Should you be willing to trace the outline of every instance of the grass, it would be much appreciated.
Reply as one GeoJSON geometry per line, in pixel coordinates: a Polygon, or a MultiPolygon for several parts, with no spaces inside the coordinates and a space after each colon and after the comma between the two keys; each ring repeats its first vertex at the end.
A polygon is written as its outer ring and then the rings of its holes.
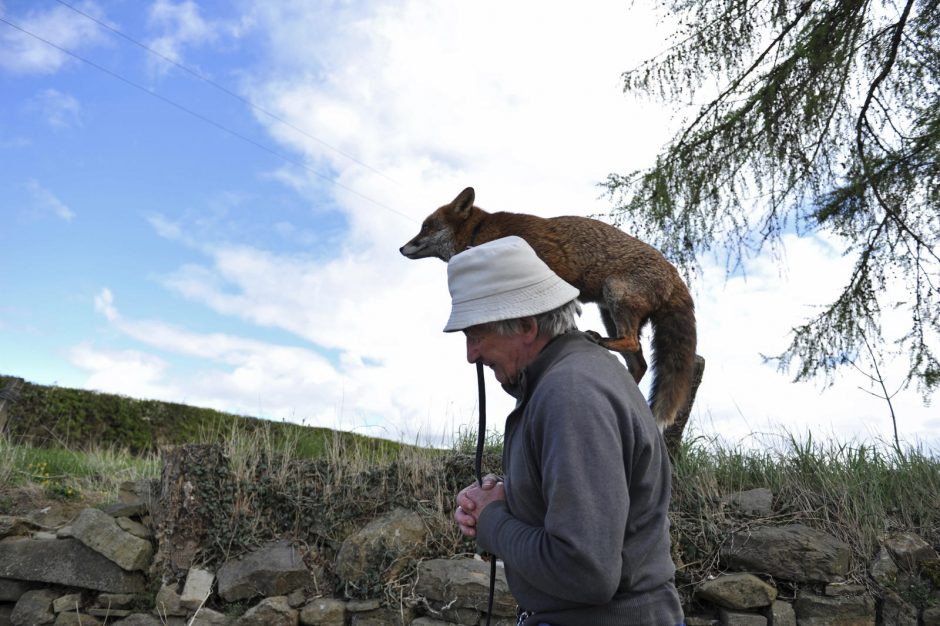
{"type": "MultiPolygon", "coordinates": [[[[140,453],[156,452],[162,446],[223,439],[234,429],[249,432],[263,429],[267,438],[275,442],[290,442],[297,454],[305,459],[322,457],[333,438],[340,437],[345,445],[374,448],[377,453],[394,454],[402,444],[384,439],[372,438],[352,433],[337,433],[332,429],[311,427],[287,422],[278,422],[175,403],[138,399],[86,390],[40,385],[23,382],[16,401],[9,405],[5,431],[9,437],[21,443],[38,447],[64,447],[78,449],[105,445],[140,453]]],[[[0,390],[13,378],[0,375],[0,390]]]]}
{"type": "Polygon", "coordinates": [[[734,532],[765,524],[802,523],[824,531],[844,541],[853,551],[851,578],[863,583],[867,580],[866,567],[878,549],[880,538],[891,531],[912,531],[936,546],[940,541],[940,460],[918,448],[905,449],[860,443],[850,444],[797,438],[784,433],[775,449],[758,451],[724,446],[701,439],[685,443],[674,465],[673,540],[683,561],[679,576],[690,586],[706,578],[719,568],[721,544],[734,532]],[[767,488],[774,493],[774,511],[771,519],[743,519],[732,512],[723,495],[756,488],[767,488]]]}
{"type": "Polygon", "coordinates": [[[113,446],[95,448],[85,451],[66,448],[53,448],[37,447],[11,442],[7,436],[0,436],[0,490],[8,493],[0,495],[0,513],[11,506],[9,492],[15,489],[30,491],[52,499],[75,500],[83,498],[95,501],[108,498],[115,499],[121,482],[156,477],[160,471],[160,458],[155,454],[135,455],[113,446]]]}
{"type": "MultiPolygon", "coordinates": [[[[472,481],[476,434],[472,429],[459,430],[450,449],[430,449],[333,431],[230,416],[201,419],[210,414],[181,411],[180,415],[202,416],[183,430],[191,442],[219,444],[225,466],[221,472],[206,472],[218,497],[207,523],[217,541],[201,555],[206,563],[215,563],[276,536],[291,536],[318,547],[323,563],[329,570],[342,539],[381,513],[400,505],[418,511],[429,528],[427,544],[419,548],[417,558],[434,558],[472,552],[476,546],[458,534],[451,518],[455,492],[472,481]]],[[[940,459],[920,448],[813,440],[784,433],[759,450],[698,437],[685,441],[674,463],[672,535],[680,585],[686,590],[721,570],[721,547],[732,533],[767,524],[803,523],[838,537],[853,549],[851,579],[867,582],[866,567],[887,532],[912,531],[933,545],[940,545],[940,459]],[[773,514],[765,519],[743,518],[726,504],[729,493],[764,487],[774,492],[773,514]]],[[[68,421],[46,413],[47,436],[42,442],[35,437],[40,420],[24,418],[20,412],[11,433],[0,437],[0,514],[13,512],[17,502],[10,494],[20,489],[48,499],[90,503],[116,499],[122,481],[160,477],[161,459],[154,445],[120,446],[120,432],[136,430],[125,424],[89,443],[88,439],[67,437],[60,427],[68,421]]],[[[374,594],[378,584],[391,601],[406,593],[416,566],[395,564],[394,574],[364,582],[358,592],[374,594]]],[[[500,472],[501,436],[496,432],[486,433],[484,472],[500,472]]],[[[71,389],[60,407],[114,407],[115,398],[85,397],[71,389]]],[[[176,407],[151,408],[149,428],[155,433],[168,433],[180,416],[164,423],[152,416],[174,414],[176,407]]],[[[47,394],[59,392],[32,388],[33,407],[47,394]]],[[[92,433],[108,424],[95,418],[92,433]]],[[[121,409],[120,415],[136,416],[132,409],[121,409]]]]}

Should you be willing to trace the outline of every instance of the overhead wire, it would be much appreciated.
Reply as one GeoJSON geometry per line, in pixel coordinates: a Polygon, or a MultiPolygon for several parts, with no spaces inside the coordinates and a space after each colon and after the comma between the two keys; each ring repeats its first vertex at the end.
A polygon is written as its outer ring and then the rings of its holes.
{"type": "Polygon", "coordinates": [[[0,21],[28,36],[33,38],[120,81],[186,113],[195,118],[237,138],[286,162],[307,171],[337,187],[373,204],[378,207],[393,213],[411,222],[415,222],[414,218],[368,196],[309,166],[222,124],[202,114],[156,92],[97,63],[40,36],[0,15],[0,21]]]}
{"type": "Polygon", "coordinates": [[[396,181],[378,169],[358,159],[354,156],[334,146],[255,103],[197,71],[152,48],[93,16],[62,0],[55,0],[61,5],[67,8],[153,55],[198,79],[205,82],[220,91],[234,98],[283,125],[315,141],[349,160],[390,181],[397,184],[396,181]]]}

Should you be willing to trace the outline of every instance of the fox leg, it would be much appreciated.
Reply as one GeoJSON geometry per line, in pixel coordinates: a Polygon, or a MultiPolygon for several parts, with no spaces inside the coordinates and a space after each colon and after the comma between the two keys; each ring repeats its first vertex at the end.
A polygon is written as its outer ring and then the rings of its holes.
{"type": "MultiPolygon", "coordinates": [[[[627,366],[636,383],[639,383],[647,370],[647,364],[643,355],[642,347],[639,342],[639,324],[635,322],[631,324],[618,324],[611,312],[605,298],[605,302],[599,304],[601,316],[609,337],[600,339],[599,344],[608,349],[619,352],[624,359],[627,366]]],[[[622,314],[622,310],[618,309],[618,313],[622,314]]],[[[608,290],[605,287],[605,297],[608,290]]]]}

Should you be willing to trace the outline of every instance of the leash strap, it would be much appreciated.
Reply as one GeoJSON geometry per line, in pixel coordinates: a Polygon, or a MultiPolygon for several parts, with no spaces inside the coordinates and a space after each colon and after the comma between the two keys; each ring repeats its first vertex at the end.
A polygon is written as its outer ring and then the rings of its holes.
{"type": "Polygon", "coordinates": [[[477,443],[475,459],[475,471],[479,486],[482,488],[482,460],[484,451],[486,422],[486,412],[485,405],[486,401],[483,362],[477,359],[476,366],[478,389],[478,409],[479,421],[477,443]]]}
{"type": "MultiPolygon", "coordinates": [[[[485,388],[483,364],[481,360],[476,360],[478,391],[478,407],[479,421],[476,454],[475,459],[475,471],[479,486],[482,488],[482,462],[484,450],[486,430],[485,388]]],[[[496,555],[490,555],[490,579],[486,625],[490,626],[495,592],[496,570],[496,555]]]]}

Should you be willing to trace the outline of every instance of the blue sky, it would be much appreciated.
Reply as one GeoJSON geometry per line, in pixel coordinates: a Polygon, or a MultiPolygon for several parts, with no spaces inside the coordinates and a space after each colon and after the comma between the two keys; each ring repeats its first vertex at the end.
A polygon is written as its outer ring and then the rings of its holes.
{"type": "MultiPolygon", "coordinates": [[[[677,125],[677,113],[661,103],[637,102],[621,93],[619,74],[667,45],[668,30],[643,3],[599,2],[581,6],[527,2],[236,2],[0,0],[0,268],[0,372],[36,382],[169,400],[443,446],[476,418],[475,380],[459,337],[441,334],[448,308],[445,266],[436,260],[408,261],[397,252],[426,214],[472,184],[483,208],[550,215],[607,213],[609,205],[597,185],[608,174],[644,166],[677,125]]],[[[832,297],[851,266],[828,241],[788,238],[784,264],[762,256],[733,278],[708,262],[693,288],[707,370],[692,419],[697,433],[749,445],[781,430],[843,440],[886,439],[891,425],[886,403],[871,396],[864,376],[850,370],[830,389],[811,383],[797,385],[759,360],[786,347],[788,329],[832,297]]],[[[894,397],[902,437],[940,448],[940,420],[912,388],[894,397]]],[[[503,413],[510,405],[490,378],[491,414],[503,413]]],[[[885,364],[896,386],[903,360],[885,364]]],[[[596,313],[589,308],[581,325],[599,329],[596,313]]],[[[901,333],[905,319],[887,319],[888,329],[901,333]]]]}

